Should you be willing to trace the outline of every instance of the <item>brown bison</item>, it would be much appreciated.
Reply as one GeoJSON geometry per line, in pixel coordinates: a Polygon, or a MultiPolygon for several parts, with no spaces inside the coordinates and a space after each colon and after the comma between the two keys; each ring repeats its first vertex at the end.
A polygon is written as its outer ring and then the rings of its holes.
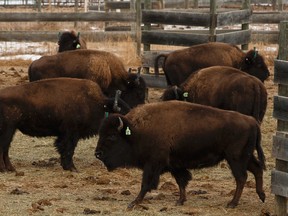
{"type": "Polygon", "coordinates": [[[32,62],[28,70],[29,80],[32,81],[49,78],[64,77],[68,77],[84,79],[89,79],[99,84],[102,90],[107,97],[111,97],[115,95],[115,90],[121,90],[123,95],[122,99],[132,107],[133,107],[139,104],[145,103],[146,91],[146,84],[143,78],[139,74],[129,73],[126,70],[121,60],[115,55],[109,52],[94,50],[75,50],[73,51],[68,51],[49,56],[44,56],[39,59],[32,62]],[[125,100],[129,98],[129,100],[125,100]]]}
{"type": "Polygon", "coordinates": [[[121,100],[117,103],[120,107],[115,107],[114,100],[104,96],[98,84],[90,80],[70,78],[58,78],[54,79],[48,79],[16,86],[10,87],[0,90],[0,172],[16,170],[12,165],[9,158],[9,150],[10,144],[17,129],[24,134],[37,137],[56,136],[57,138],[54,144],[61,157],[61,164],[64,170],[76,171],[73,161],[73,157],[74,151],[79,139],[83,139],[88,138],[97,134],[102,118],[110,112],[120,112],[124,114],[129,111],[129,107],[121,100]]]}
{"type": "Polygon", "coordinates": [[[246,53],[240,50],[237,46],[225,43],[217,42],[212,42],[208,43],[202,44],[191,46],[191,47],[174,51],[168,54],[161,54],[155,58],[155,73],[158,74],[159,72],[158,66],[158,62],[160,58],[164,57],[163,68],[166,79],[168,85],[176,85],[178,86],[188,78],[190,74],[200,69],[208,67],[217,65],[222,66],[230,66],[241,70],[260,79],[263,82],[268,78],[270,74],[266,64],[263,57],[255,50],[251,50],[246,53]]]}
{"type": "Polygon", "coordinates": [[[99,138],[95,153],[96,158],[100,159],[110,172],[119,167],[135,167],[143,170],[141,189],[137,197],[128,207],[132,208],[143,200],[145,194],[153,189],[157,189],[159,182],[159,178],[162,173],[170,172],[175,179],[179,187],[180,193],[180,197],[176,204],[182,205],[186,199],[186,194],[185,189],[191,177],[191,173],[187,169],[199,169],[216,165],[221,161],[225,159],[228,163],[231,169],[236,182],[236,188],[233,199],[228,203],[228,207],[233,207],[237,206],[247,178],[247,170],[254,174],[256,182],[256,191],[260,199],[264,202],[265,198],[265,194],[263,190],[263,169],[265,169],[265,157],[260,144],[261,136],[260,128],[258,122],[252,117],[236,112],[223,110],[207,106],[174,100],[170,101],[147,104],[139,106],[133,109],[126,115],[112,114],[107,118],[103,120],[99,130],[99,138]],[[258,155],[258,159],[253,155],[255,148],[258,155]]]}
{"type": "Polygon", "coordinates": [[[267,91],[263,83],[258,79],[246,73],[234,68],[225,66],[214,66],[202,69],[190,75],[187,80],[178,87],[176,86],[168,87],[162,96],[163,101],[176,99],[216,107],[221,109],[237,111],[244,114],[252,116],[261,123],[263,121],[267,106],[267,91]]]}
{"type": "Polygon", "coordinates": [[[62,33],[59,32],[58,44],[59,48],[58,47],[58,52],[62,52],[70,50],[81,49],[87,49],[86,42],[81,36],[80,38],[80,33],[79,31],[77,35],[74,30],[70,31],[66,31],[62,33]]]}

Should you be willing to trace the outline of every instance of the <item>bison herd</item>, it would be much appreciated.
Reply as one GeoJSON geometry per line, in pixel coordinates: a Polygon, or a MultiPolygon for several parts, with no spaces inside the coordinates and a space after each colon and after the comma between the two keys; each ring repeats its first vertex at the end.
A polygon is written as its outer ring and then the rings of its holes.
{"type": "Polygon", "coordinates": [[[263,203],[266,197],[263,188],[263,170],[265,170],[265,158],[261,145],[261,123],[265,114],[267,105],[267,92],[263,82],[269,77],[269,71],[262,56],[254,49],[245,53],[236,46],[224,43],[213,42],[197,45],[158,56],[155,61],[155,74],[159,73],[158,59],[165,57],[162,66],[168,85],[158,102],[148,103],[146,83],[139,73],[129,72],[119,57],[109,52],[87,49],[85,41],[73,31],[59,35],[59,51],[56,55],[44,56],[30,64],[28,71],[29,82],[21,85],[4,88],[0,92],[0,172],[16,171],[9,158],[9,148],[16,130],[30,136],[40,137],[51,136],[56,137],[54,144],[60,156],[61,165],[64,170],[77,171],[73,161],[73,154],[79,140],[100,134],[95,152],[96,158],[102,161],[109,171],[123,167],[131,167],[143,170],[141,189],[134,201],[129,204],[128,209],[142,202],[146,193],[157,188],[161,173],[170,172],[179,187],[180,197],[176,204],[181,206],[186,200],[186,187],[192,178],[190,169],[199,169],[216,165],[224,159],[229,165],[236,182],[236,187],[233,198],[226,207],[233,207],[237,206],[247,178],[247,170],[254,175],[256,183],[256,192],[263,203]]]}

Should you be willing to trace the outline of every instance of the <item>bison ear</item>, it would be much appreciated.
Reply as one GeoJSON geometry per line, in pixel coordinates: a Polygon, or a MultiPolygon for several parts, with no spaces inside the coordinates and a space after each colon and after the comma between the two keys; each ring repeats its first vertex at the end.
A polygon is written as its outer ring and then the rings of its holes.
{"type": "Polygon", "coordinates": [[[117,130],[122,133],[123,132],[124,132],[126,136],[130,136],[131,134],[131,128],[130,130],[129,126],[124,126],[124,125],[123,121],[121,117],[118,117],[119,121],[119,126],[118,124],[117,130]],[[125,128],[125,131],[122,130],[125,128]]]}

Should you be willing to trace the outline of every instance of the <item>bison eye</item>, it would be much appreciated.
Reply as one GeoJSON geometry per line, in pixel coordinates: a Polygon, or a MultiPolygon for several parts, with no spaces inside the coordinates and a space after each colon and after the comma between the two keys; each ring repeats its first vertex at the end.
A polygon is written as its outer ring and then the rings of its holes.
{"type": "Polygon", "coordinates": [[[101,159],[103,156],[103,152],[101,151],[97,151],[95,152],[95,156],[97,159],[101,159]]]}

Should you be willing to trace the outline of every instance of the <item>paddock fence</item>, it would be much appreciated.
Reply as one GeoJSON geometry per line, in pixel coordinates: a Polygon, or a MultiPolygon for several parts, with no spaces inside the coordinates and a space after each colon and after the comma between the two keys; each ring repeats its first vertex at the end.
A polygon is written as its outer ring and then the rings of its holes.
{"type": "Polygon", "coordinates": [[[275,59],[274,64],[274,83],[278,84],[278,95],[274,96],[274,102],[273,117],[277,119],[277,129],[276,133],[273,138],[273,143],[272,154],[276,159],[276,164],[275,168],[272,172],[271,177],[271,190],[274,195],[275,193],[276,211],[276,215],[283,216],[287,215],[288,182],[288,69],[287,71],[288,65],[288,52],[287,48],[288,42],[287,43],[288,31],[288,21],[282,21],[280,24],[279,49],[278,59],[275,59]]]}
{"type": "MultiPolygon", "coordinates": [[[[105,11],[73,12],[31,12],[0,12],[0,23],[6,22],[13,23],[32,23],[45,22],[52,23],[59,22],[72,23],[83,22],[92,23],[96,22],[113,23],[120,23],[127,27],[116,31],[107,28],[103,31],[81,31],[81,35],[89,41],[117,40],[116,41],[126,40],[129,36],[135,43],[137,54],[142,60],[142,65],[145,70],[145,78],[149,87],[157,87],[162,88],[166,87],[166,82],[163,76],[155,77],[150,77],[149,68],[154,67],[154,59],[159,53],[170,52],[166,50],[151,50],[151,45],[189,46],[210,41],[216,41],[236,44],[241,45],[243,49],[247,49],[248,43],[252,41],[265,41],[271,43],[278,43],[279,32],[275,31],[270,34],[270,31],[254,32],[248,26],[255,23],[263,24],[270,23],[278,24],[282,21],[288,18],[288,13],[282,11],[262,13],[252,12],[250,1],[246,0],[243,4],[239,5],[235,8],[216,7],[216,0],[209,0],[209,8],[191,8],[191,5],[186,3],[191,1],[183,1],[186,8],[177,9],[169,8],[164,8],[163,4],[158,4],[164,1],[154,1],[148,0],[142,1],[132,0],[128,2],[121,2],[105,1],[105,11]],[[166,29],[162,26],[177,26],[190,26],[189,30],[173,29],[166,29]]],[[[48,30],[44,31],[38,30],[0,30],[0,41],[24,41],[41,42],[46,41],[57,42],[59,31],[48,30]]],[[[80,1],[74,1],[78,5],[80,1]]]]}

